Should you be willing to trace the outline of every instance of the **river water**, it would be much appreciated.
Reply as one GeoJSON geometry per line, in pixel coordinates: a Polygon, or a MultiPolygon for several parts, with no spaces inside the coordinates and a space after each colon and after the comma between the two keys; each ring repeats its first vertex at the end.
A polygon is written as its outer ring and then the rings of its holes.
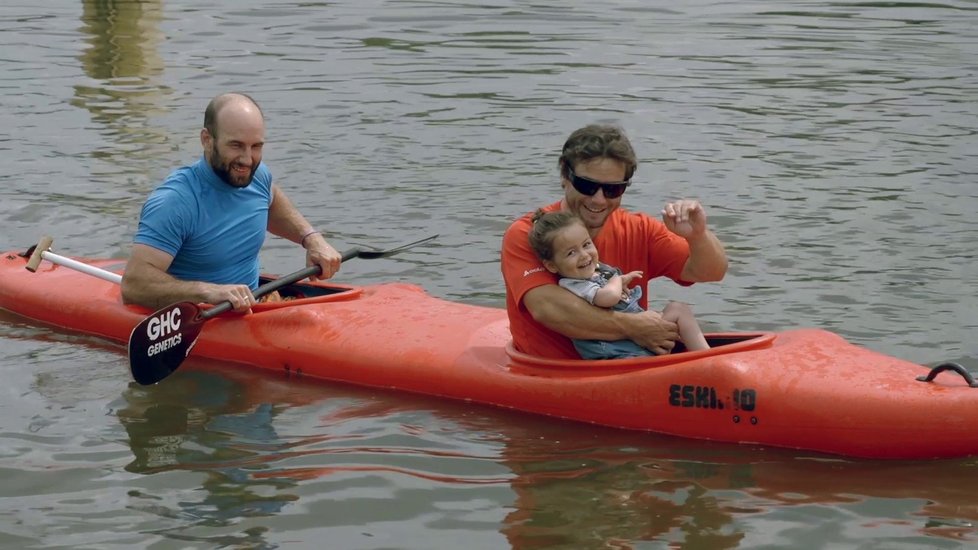
{"type": "MultiPolygon", "coordinates": [[[[978,4],[972,1],[874,2],[787,1],[437,2],[414,1],[256,2],[11,0],[0,6],[0,159],[0,240],[5,250],[26,248],[48,233],[65,256],[125,257],[144,196],[173,168],[196,159],[203,107],[219,91],[244,90],[260,101],[269,121],[265,159],[297,205],[341,249],[355,243],[386,247],[440,232],[437,244],[386,260],[347,262],[336,280],[353,284],[397,280],[416,282],[443,299],[503,307],[498,242],[510,219],[560,196],[555,161],[565,136],[583,124],[602,120],[623,125],[637,149],[641,164],[624,205],[654,213],[670,198],[699,198],[732,260],[726,281],[683,289],[669,283],[652,284],[653,305],[675,298],[692,303],[706,330],[766,330],[810,326],[833,330],[857,344],[924,364],[953,360],[978,370],[978,225],[978,4]]],[[[333,384],[302,384],[245,368],[193,360],[164,384],[144,389],[130,382],[122,348],[97,340],[53,331],[5,314],[0,319],[0,547],[7,548],[667,548],[965,548],[978,543],[978,461],[870,462],[609,430],[465,404],[333,384]]],[[[285,273],[301,268],[302,257],[292,244],[269,238],[261,258],[266,272],[285,273]]]]}

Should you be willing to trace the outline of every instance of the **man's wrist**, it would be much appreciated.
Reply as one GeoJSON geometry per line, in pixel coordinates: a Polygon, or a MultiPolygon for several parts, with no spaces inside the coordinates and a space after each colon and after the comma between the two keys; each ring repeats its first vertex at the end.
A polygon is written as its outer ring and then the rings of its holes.
{"type": "Polygon", "coordinates": [[[314,235],[318,234],[322,235],[321,231],[315,230],[313,229],[306,232],[301,236],[300,240],[300,244],[304,249],[306,246],[306,242],[308,238],[314,235]]]}
{"type": "Polygon", "coordinates": [[[708,228],[697,234],[686,237],[687,242],[691,245],[697,245],[701,243],[709,240],[710,231],[708,228]]]}

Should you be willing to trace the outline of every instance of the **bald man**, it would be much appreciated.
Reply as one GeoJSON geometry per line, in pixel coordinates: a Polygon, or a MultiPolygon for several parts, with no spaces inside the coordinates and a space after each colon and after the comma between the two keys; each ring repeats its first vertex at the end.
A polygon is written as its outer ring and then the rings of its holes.
{"type": "Polygon", "coordinates": [[[321,278],[331,278],[340,268],[341,256],[307,221],[273,180],[270,170],[262,161],[265,127],[262,111],[256,102],[246,94],[230,93],[216,96],[207,106],[200,135],[203,155],[196,163],[176,170],[149,196],[142,209],[139,224],[122,282],[122,301],[155,309],[180,301],[216,304],[229,300],[237,311],[245,311],[256,302],[252,292],[258,287],[259,255],[267,231],[305,247],[307,265],[321,265],[321,278]]]}

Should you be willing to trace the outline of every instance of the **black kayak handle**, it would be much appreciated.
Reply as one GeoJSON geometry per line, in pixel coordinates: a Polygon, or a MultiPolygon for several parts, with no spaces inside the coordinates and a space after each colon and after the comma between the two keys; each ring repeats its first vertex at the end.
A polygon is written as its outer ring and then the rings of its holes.
{"type": "Polygon", "coordinates": [[[978,382],[976,382],[974,377],[960,364],[953,362],[946,362],[933,367],[927,376],[920,376],[915,379],[924,382],[932,382],[938,374],[947,370],[951,370],[962,376],[971,388],[978,387],[978,382]]]}

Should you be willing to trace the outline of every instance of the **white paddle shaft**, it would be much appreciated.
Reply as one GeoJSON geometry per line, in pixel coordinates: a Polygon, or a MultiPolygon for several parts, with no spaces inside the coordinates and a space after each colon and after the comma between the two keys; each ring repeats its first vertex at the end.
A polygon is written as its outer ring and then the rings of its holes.
{"type": "Polygon", "coordinates": [[[64,266],[96,277],[116,284],[121,284],[122,276],[118,274],[68,258],[49,251],[43,251],[41,254],[42,258],[52,263],[64,266]]]}

